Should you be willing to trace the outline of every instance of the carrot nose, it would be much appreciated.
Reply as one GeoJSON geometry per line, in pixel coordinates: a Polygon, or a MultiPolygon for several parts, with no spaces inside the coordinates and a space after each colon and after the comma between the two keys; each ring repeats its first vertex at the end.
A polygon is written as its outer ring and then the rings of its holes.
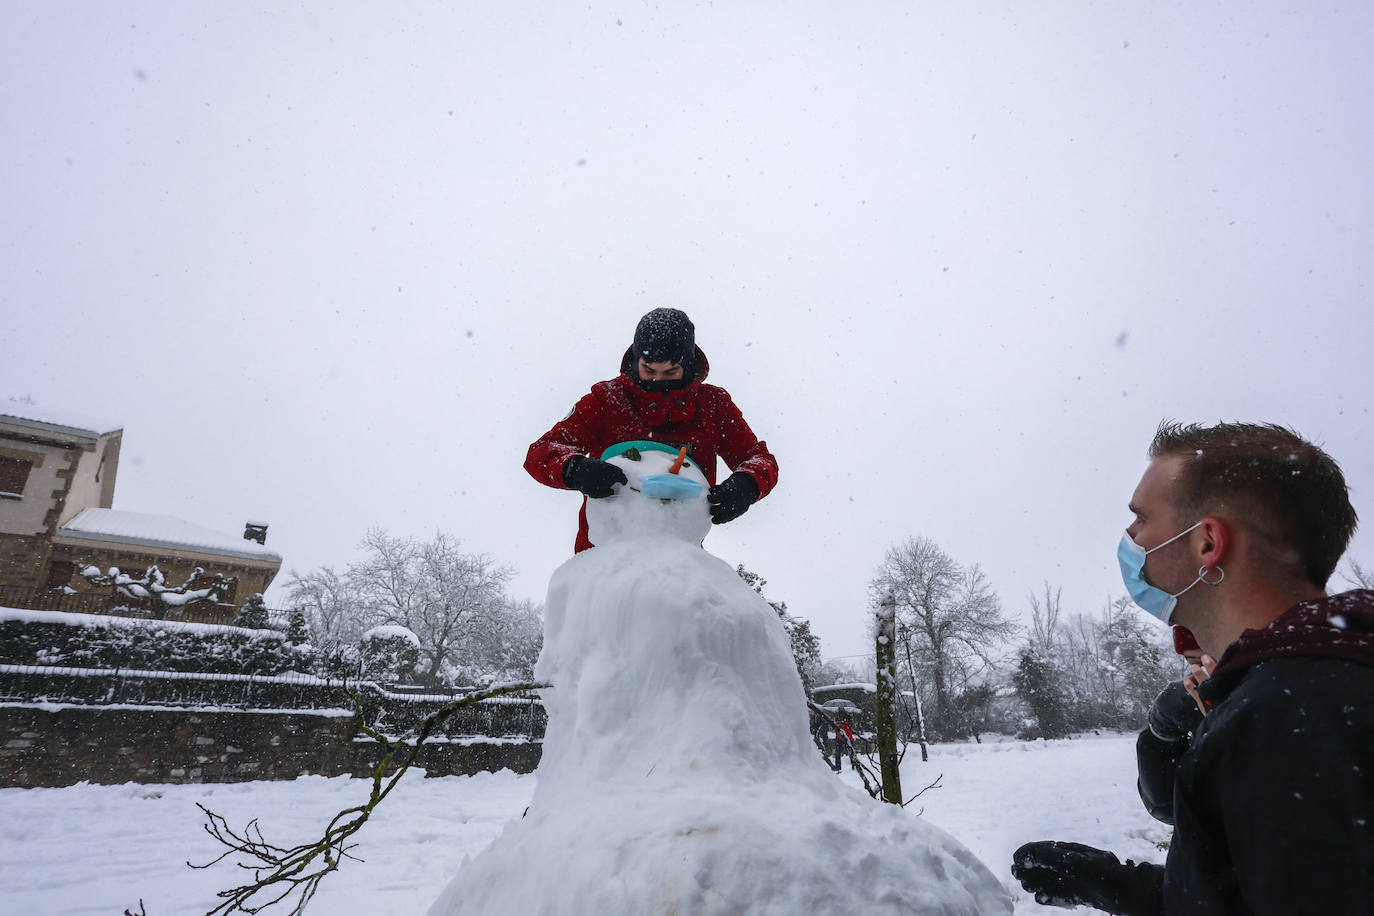
{"type": "Polygon", "coordinates": [[[678,455],[674,462],[668,472],[675,475],[679,473],[685,461],[686,453],[687,449],[684,445],[680,450],[678,455]]]}

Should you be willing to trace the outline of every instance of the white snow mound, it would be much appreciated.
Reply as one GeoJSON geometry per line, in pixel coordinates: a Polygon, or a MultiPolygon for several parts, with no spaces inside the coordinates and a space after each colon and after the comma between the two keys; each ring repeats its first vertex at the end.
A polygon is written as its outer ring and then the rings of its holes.
{"type": "MultiPolygon", "coordinates": [[[[430,910],[430,916],[510,914],[827,914],[981,916],[1011,912],[1010,897],[989,870],[955,839],[912,812],[874,801],[833,775],[810,739],[804,695],[783,627],[775,612],[724,563],[698,546],[710,526],[704,499],[661,502],[622,487],[616,496],[587,504],[594,549],[575,556],[554,573],[547,596],[545,643],[535,674],[555,685],[543,695],[550,719],[531,807],[486,850],[467,862],[430,910]]],[[[646,452],[643,473],[659,462],[646,452]]]]}

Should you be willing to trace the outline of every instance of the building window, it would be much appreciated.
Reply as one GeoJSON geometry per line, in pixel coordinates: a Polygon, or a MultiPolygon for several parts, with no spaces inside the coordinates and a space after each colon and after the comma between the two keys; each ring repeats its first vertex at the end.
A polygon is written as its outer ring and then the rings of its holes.
{"type": "Polygon", "coordinates": [[[32,462],[15,458],[0,456],[0,497],[21,498],[32,466],[32,462]]]}

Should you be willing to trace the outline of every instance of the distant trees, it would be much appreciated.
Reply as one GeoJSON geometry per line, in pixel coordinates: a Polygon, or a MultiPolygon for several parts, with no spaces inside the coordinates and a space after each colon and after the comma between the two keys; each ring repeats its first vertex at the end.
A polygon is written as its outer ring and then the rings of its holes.
{"type": "Polygon", "coordinates": [[[1100,728],[1131,730],[1142,727],[1155,698],[1169,681],[1182,676],[1177,659],[1168,643],[1167,631],[1132,608],[1130,600],[1124,597],[1108,602],[1096,615],[1077,615],[1070,621],[1063,621],[1060,591],[1045,583],[1040,594],[1029,595],[1032,624],[1020,652],[1013,682],[1033,721],[1025,733],[1032,736],[1059,737],[1071,732],[1100,728]]]}
{"type": "Polygon", "coordinates": [[[379,626],[404,628],[417,639],[415,674],[421,681],[471,684],[495,678],[530,677],[542,640],[542,613],[536,604],[511,600],[505,589],[513,571],[484,555],[464,552],[454,538],[440,532],[427,541],[393,536],[376,527],[367,532],[362,543],[363,557],[340,572],[328,566],[293,576],[288,583],[289,602],[303,613],[312,642],[328,667],[346,670],[364,632],[379,626]]]}
{"type": "Polygon", "coordinates": [[[895,603],[897,620],[897,660],[917,693],[927,693],[934,702],[924,704],[931,732],[946,737],[972,733],[962,699],[971,689],[986,697],[991,691],[981,679],[995,673],[1002,651],[1018,629],[1005,615],[999,599],[978,564],[960,565],[929,538],[915,536],[890,548],[869,587],[874,607],[888,599],[895,603]]]}
{"type": "Polygon", "coordinates": [[[331,567],[325,566],[302,574],[292,573],[287,585],[289,604],[303,613],[311,644],[324,656],[335,655],[347,647],[355,647],[365,627],[358,602],[344,576],[331,567]]]}
{"type": "Polygon", "coordinates": [[[1365,567],[1353,559],[1348,558],[1346,568],[1342,573],[1342,577],[1352,588],[1369,589],[1374,589],[1374,569],[1365,567]]]}
{"type": "Polygon", "coordinates": [[[1035,724],[1033,729],[1026,730],[1027,736],[1051,738],[1064,737],[1069,731],[1069,708],[1072,704],[1057,650],[1060,630],[1061,589],[1053,589],[1045,582],[1042,597],[1033,593],[1029,596],[1032,619],[1026,642],[1020,650],[1018,665],[1011,679],[1035,724]]]}
{"type": "Polygon", "coordinates": [[[813,677],[814,681],[812,688],[837,684],[866,683],[873,682],[872,661],[865,659],[862,666],[853,664],[846,660],[832,659],[823,661],[815,670],[813,677]]]}
{"type": "Polygon", "coordinates": [[[765,600],[779,616],[788,635],[792,654],[807,697],[818,684],[817,680],[822,664],[819,639],[812,633],[809,620],[788,614],[786,602],[775,602],[764,596],[763,589],[767,582],[759,575],[738,564],[736,571],[740,578],[765,600]]]}
{"type": "Polygon", "coordinates": [[[459,551],[457,542],[441,532],[428,542],[392,536],[379,529],[368,530],[363,542],[364,558],[348,568],[348,580],[366,619],[406,627],[418,637],[420,646],[420,674],[430,679],[437,677],[446,663],[453,664],[475,634],[477,622],[501,613],[508,602],[504,589],[512,574],[510,567],[498,565],[487,556],[459,551]]]}

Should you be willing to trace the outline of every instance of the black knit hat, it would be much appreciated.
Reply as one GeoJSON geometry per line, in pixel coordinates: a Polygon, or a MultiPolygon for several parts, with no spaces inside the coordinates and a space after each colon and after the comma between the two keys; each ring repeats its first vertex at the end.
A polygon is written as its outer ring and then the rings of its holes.
{"type": "Polygon", "coordinates": [[[690,367],[694,361],[695,350],[694,325],[684,312],[670,308],[657,308],[644,315],[636,327],[632,349],[636,358],[641,358],[648,363],[671,362],[690,367]]]}

